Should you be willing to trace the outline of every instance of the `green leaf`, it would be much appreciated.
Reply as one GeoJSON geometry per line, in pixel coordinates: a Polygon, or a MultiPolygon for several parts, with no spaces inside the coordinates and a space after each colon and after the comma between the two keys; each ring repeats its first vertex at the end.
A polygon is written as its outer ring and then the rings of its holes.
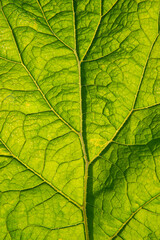
{"type": "Polygon", "coordinates": [[[5,240],[134,240],[149,240],[160,239],[160,88],[160,52],[159,19],[160,0],[13,0],[0,0],[0,19],[0,239],[5,240]]]}

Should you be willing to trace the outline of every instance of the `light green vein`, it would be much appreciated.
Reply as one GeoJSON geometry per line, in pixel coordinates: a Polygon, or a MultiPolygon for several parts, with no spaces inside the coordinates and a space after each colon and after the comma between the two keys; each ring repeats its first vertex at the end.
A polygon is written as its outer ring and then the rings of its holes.
{"type": "Polygon", "coordinates": [[[73,49],[63,41],[55,34],[48,21],[42,7],[39,1],[40,0],[36,0],[37,3],[42,13],[43,17],[45,20],[47,25],[54,36],[62,43],[68,48],[73,51],[75,50],[73,49]]]}
{"type": "Polygon", "coordinates": [[[42,181],[46,183],[50,186],[58,193],[66,199],[77,207],[82,210],[82,206],[80,205],[75,201],[68,196],[63,192],[56,187],[41,175],[33,169],[31,168],[21,160],[18,156],[14,155],[14,154],[6,144],[1,137],[0,140],[5,147],[14,159],[21,163],[24,166],[30,171],[40,178],[42,181]]]}
{"type": "Polygon", "coordinates": [[[108,239],[110,240],[114,239],[119,233],[121,231],[122,231],[129,221],[142,209],[148,204],[160,196],[160,193],[157,194],[157,195],[153,197],[142,205],[134,212],[133,212],[129,218],[125,221],[115,234],[110,238],[108,239]]]}
{"type": "Polygon", "coordinates": [[[104,16],[110,12],[119,0],[117,0],[107,12],[103,15],[102,14],[102,0],[100,0],[100,18],[96,28],[95,32],[91,41],[83,57],[81,61],[81,62],[85,61],[84,62],[88,60],[84,60],[86,57],[90,49],[97,34],[99,28],[101,24],[101,22],[104,16]]]}
{"type": "Polygon", "coordinates": [[[116,4],[117,4],[119,0],[117,0],[107,12],[102,15],[102,18],[107,15],[107,13],[111,11],[116,4]]]}
{"type": "Polygon", "coordinates": [[[74,132],[79,135],[79,133],[67,122],[57,113],[51,105],[50,103],[42,91],[35,79],[29,70],[24,63],[24,62],[21,55],[18,44],[15,37],[11,26],[3,10],[4,9],[1,9],[4,16],[8,25],[10,30],[11,30],[13,38],[14,41],[18,52],[19,56],[21,60],[21,63],[20,63],[24,68],[36,86],[38,90],[42,96],[48,106],[55,115],[66,125],[74,132]]]}
{"type": "Polygon", "coordinates": [[[0,56],[0,59],[13,63],[17,64],[21,64],[21,62],[16,61],[5,58],[0,56]]]}
{"type": "Polygon", "coordinates": [[[101,23],[102,17],[101,16],[102,4],[102,0],[100,0],[100,18],[95,31],[92,39],[84,55],[81,60],[82,63],[83,61],[87,55],[91,47],[96,35],[98,30],[101,23]]]}
{"type": "Polygon", "coordinates": [[[118,134],[120,131],[124,126],[127,121],[128,120],[135,109],[136,102],[138,97],[141,86],[144,78],[145,74],[148,64],[152,51],[157,40],[159,36],[159,34],[158,34],[155,39],[152,45],[150,50],[145,64],[143,69],[141,78],[139,84],[137,91],[137,92],[134,99],[132,108],[122,123],[113,136],[107,143],[103,145],[101,150],[100,151],[89,163],[90,164],[94,162],[97,158],[106,148],[114,139],[118,134]]]}

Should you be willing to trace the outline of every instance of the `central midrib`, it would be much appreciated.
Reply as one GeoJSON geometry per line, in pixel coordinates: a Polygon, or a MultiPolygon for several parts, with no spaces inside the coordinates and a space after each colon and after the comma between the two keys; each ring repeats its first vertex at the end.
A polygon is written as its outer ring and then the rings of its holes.
{"type": "Polygon", "coordinates": [[[81,65],[82,61],[80,61],[77,51],[77,45],[76,26],[76,22],[75,17],[76,19],[75,11],[74,0],[72,0],[73,16],[74,35],[74,52],[77,62],[78,67],[79,85],[79,89],[80,107],[80,131],[78,135],[80,140],[83,154],[84,158],[84,178],[83,197],[83,206],[82,204],[83,218],[84,223],[85,239],[88,240],[89,240],[89,236],[88,221],[86,208],[87,204],[87,193],[88,173],[89,161],[86,152],[86,147],[83,136],[83,108],[82,103],[83,105],[82,98],[82,81],[81,72],[82,70],[81,65]]]}
{"type": "Polygon", "coordinates": [[[81,144],[84,157],[84,166],[85,164],[84,173],[84,184],[83,201],[83,214],[84,222],[85,234],[86,240],[89,240],[89,236],[88,221],[86,208],[87,206],[87,191],[88,179],[88,175],[89,161],[86,152],[86,147],[83,136],[83,108],[82,103],[83,105],[82,96],[82,82],[81,73],[82,69],[81,67],[81,63],[78,57],[77,53],[75,53],[77,59],[79,75],[79,86],[80,104],[80,123],[81,123],[79,136],[81,144]]]}
{"type": "MultiPolygon", "coordinates": [[[[88,180],[89,166],[97,157],[94,158],[93,161],[89,161],[86,152],[86,147],[83,136],[83,108],[82,103],[83,105],[82,92],[82,78],[81,74],[82,70],[81,65],[85,57],[89,50],[91,45],[89,47],[81,61],[79,59],[77,51],[76,31],[75,13],[74,6],[74,0],[72,0],[73,2],[73,11],[74,27],[74,31],[75,47],[75,51],[74,51],[77,61],[78,67],[79,81],[79,85],[80,105],[80,129],[79,136],[81,144],[85,162],[84,181],[84,186],[83,205],[82,207],[83,211],[84,226],[85,232],[85,239],[88,240],[90,239],[89,234],[88,223],[87,210],[87,192],[88,180]]],[[[136,102],[139,92],[144,76],[145,71],[147,67],[150,56],[154,46],[158,38],[159,34],[160,33],[158,33],[152,45],[148,55],[146,63],[143,70],[142,75],[138,88],[133,104],[133,108],[127,117],[128,118],[131,114],[135,106],[136,102]]],[[[126,123],[126,119],[125,119],[124,123],[122,126],[126,123]]],[[[111,141],[110,140],[107,144],[108,147],[108,145],[111,141]]],[[[96,30],[95,35],[97,31],[98,30],[96,30]]],[[[119,132],[119,131],[121,128],[117,131],[119,132]]],[[[104,149],[101,150],[101,151],[102,152],[104,149]]],[[[115,138],[115,136],[112,137],[115,138]]],[[[98,156],[100,154],[99,152],[98,156]]],[[[100,22],[98,25],[99,26],[100,22]]]]}

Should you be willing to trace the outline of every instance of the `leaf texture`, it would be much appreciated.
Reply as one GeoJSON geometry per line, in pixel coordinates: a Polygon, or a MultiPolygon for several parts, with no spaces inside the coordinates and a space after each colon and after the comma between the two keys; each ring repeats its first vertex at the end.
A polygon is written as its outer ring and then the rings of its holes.
{"type": "Polygon", "coordinates": [[[105,240],[149,240],[160,239],[160,102],[160,57],[159,14],[160,0],[50,0],[0,0],[0,157],[0,239],[5,240],[105,240]]]}

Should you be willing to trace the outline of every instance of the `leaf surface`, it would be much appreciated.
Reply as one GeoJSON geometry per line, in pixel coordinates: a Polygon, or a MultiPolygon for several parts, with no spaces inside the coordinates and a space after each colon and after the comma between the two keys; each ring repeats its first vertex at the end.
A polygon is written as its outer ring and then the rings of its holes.
{"type": "Polygon", "coordinates": [[[159,0],[108,0],[64,0],[1,0],[0,23],[0,173],[0,239],[5,240],[79,240],[121,240],[150,240],[160,238],[160,125],[159,121],[160,111],[160,98],[159,94],[160,72],[159,0]]]}

